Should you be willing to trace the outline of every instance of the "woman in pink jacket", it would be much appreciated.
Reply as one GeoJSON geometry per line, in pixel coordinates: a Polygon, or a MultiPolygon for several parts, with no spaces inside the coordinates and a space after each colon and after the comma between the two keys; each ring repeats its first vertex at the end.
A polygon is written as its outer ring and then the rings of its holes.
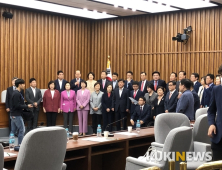
{"type": "Polygon", "coordinates": [[[74,113],[76,109],[76,97],[75,92],[76,91],[70,90],[70,84],[71,83],[67,82],[65,84],[65,89],[61,94],[61,103],[60,108],[62,113],[63,111],[64,123],[64,128],[67,128],[67,121],[69,121],[69,133],[72,134],[73,130],[73,119],[74,113]]]}
{"type": "Polygon", "coordinates": [[[80,135],[81,135],[85,136],[85,133],[88,132],[88,113],[90,109],[89,105],[90,97],[90,92],[87,88],[86,90],[87,85],[86,81],[82,81],[81,84],[81,89],[77,91],[77,109],[78,113],[79,127],[79,131],[80,135]]]}

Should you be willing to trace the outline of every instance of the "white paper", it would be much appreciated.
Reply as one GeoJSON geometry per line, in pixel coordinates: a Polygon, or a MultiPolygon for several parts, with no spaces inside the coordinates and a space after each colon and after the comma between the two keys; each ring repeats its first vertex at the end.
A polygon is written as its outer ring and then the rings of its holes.
{"type": "Polygon", "coordinates": [[[4,153],[4,157],[15,156],[16,154],[5,152],[4,153]]]}
{"type": "Polygon", "coordinates": [[[133,102],[134,105],[137,105],[138,103],[138,101],[131,97],[128,98],[132,101],[130,102],[133,102]]]}
{"type": "Polygon", "coordinates": [[[96,142],[100,142],[111,141],[107,138],[101,137],[94,137],[90,138],[85,138],[81,140],[93,141],[96,142]]]}
{"type": "Polygon", "coordinates": [[[129,135],[127,136],[135,135],[139,135],[137,133],[133,133],[125,132],[118,132],[120,133],[116,133],[114,134],[125,135],[129,135]]]}

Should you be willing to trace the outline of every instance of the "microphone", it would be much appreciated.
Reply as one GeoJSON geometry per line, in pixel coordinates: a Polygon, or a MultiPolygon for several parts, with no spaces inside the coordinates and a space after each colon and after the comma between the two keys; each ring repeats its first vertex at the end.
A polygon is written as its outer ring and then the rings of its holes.
{"type": "Polygon", "coordinates": [[[111,125],[115,123],[123,120],[127,118],[127,116],[125,116],[125,117],[121,119],[111,123],[106,126],[105,130],[107,130],[107,128],[111,125]]]}

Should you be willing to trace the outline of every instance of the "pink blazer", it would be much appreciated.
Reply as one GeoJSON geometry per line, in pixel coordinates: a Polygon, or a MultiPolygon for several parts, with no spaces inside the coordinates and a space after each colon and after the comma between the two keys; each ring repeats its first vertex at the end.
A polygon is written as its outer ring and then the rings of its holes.
{"type": "Polygon", "coordinates": [[[76,109],[76,98],[75,91],[71,90],[70,91],[70,97],[68,97],[67,92],[66,90],[61,92],[61,97],[60,108],[62,111],[67,113],[67,111],[68,113],[70,108],[70,112],[71,112],[75,111],[73,110],[76,109]]]}
{"type": "Polygon", "coordinates": [[[77,110],[90,110],[89,106],[90,98],[90,91],[87,89],[85,89],[83,94],[82,95],[82,91],[81,89],[77,91],[77,100],[76,98],[77,102],[77,110]],[[79,108],[81,105],[85,107],[82,109],[79,108]]]}

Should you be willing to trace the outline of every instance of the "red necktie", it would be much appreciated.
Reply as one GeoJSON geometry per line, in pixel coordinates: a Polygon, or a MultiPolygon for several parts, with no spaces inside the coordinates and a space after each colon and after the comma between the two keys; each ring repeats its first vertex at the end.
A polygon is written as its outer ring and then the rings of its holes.
{"type": "Polygon", "coordinates": [[[143,91],[144,81],[142,81],[141,90],[142,91],[143,91]]]}
{"type": "Polygon", "coordinates": [[[136,91],[134,91],[134,93],[133,97],[135,98],[136,94],[136,91]]]}
{"type": "Polygon", "coordinates": [[[157,81],[155,81],[155,85],[154,88],[156,92],[157,86],[157,81]]]}

